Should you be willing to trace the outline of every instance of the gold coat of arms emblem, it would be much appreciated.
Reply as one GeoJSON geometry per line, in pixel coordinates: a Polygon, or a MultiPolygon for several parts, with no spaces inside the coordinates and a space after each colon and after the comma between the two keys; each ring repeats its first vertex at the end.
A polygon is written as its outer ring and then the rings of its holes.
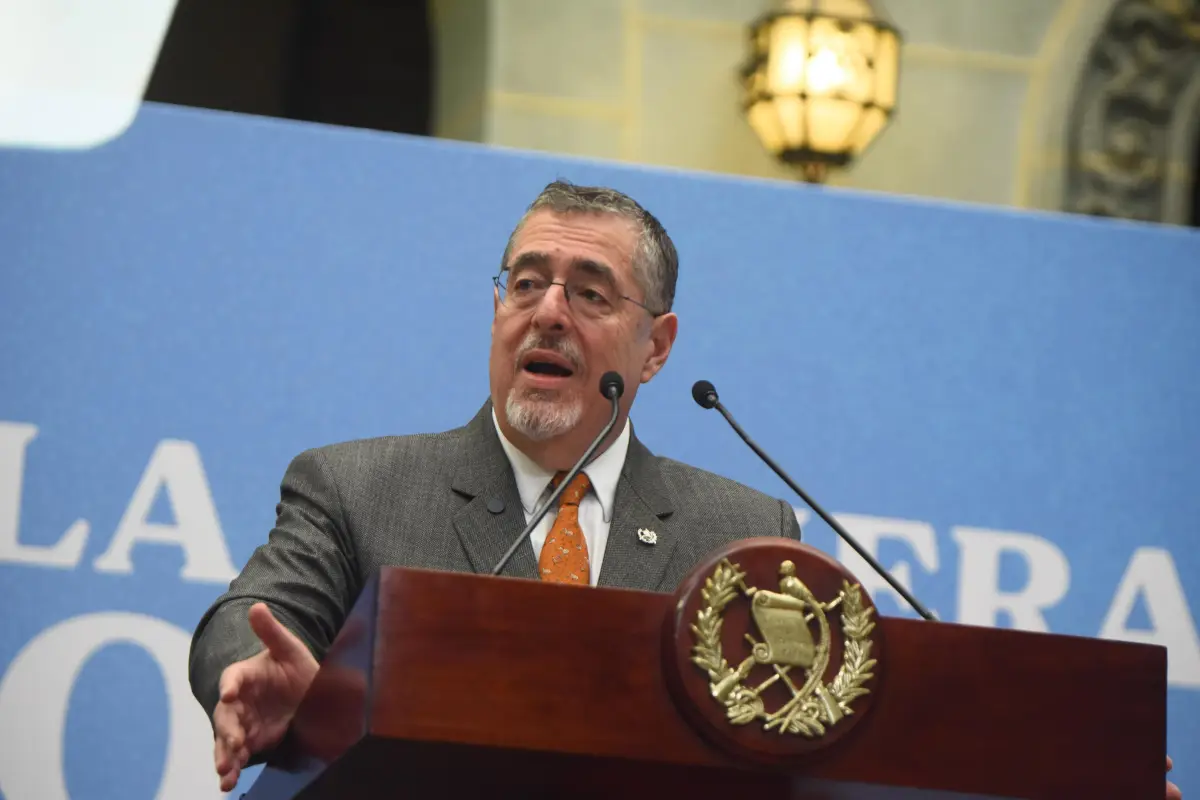
{"type": "Polygon", "coordinates": [[[690,661],[708,674],[711,696],[724,706],[728,722],[742,727],[760,720],[765,731],[817,739],[854,712],[854,700],[870,693],[866,683],[872,678],[876,662],[872,655],[873,608],[864,601],[860,585],[843,579],[840,593],[826,601],[819,600],[798,577],[792,560],[780,562],[778,591],[757,588],[746,584],[746,573],[728,558],[723,558],[702,585],[700,606],[690,627],[694,641],[690,661]],[[734,664],[729,661],[721,646],[725,609],[742,597],[749,601],[752,629],[743,636],[749,652],[734,664]],[[825,681],[833,651],[829,614],[836,612],[840,615],[842,664],[831,681],[825,681]],[[764,694],[777,683],[786,687],[788,700],[774,708],[767,708],[764,694]],[[751,673],[759,666],[770,667],[769,676],[752,682],[751,673]]]}

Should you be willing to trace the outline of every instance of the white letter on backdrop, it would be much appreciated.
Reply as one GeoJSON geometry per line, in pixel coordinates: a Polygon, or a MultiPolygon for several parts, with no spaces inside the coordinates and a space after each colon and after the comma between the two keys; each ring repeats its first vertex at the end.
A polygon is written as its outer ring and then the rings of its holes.
{"type": "MultiPolygon", "coordinates": [[[[838,513],[836,520],[877,560],[880,540],[891,539],[905,542],[915,554],[921,566],[928,572],[935,572],[939,569],[936,535],[931,525],[922,522],[838,513]]],[[[909,609],[908,604],[864,559],[839,537],[837,543],[837,558],[858,580],[863,589],[877,601],[882,594],[890,595],[901,609],[909,609]]],[[[908,562],[902,560],[891,566],[884,564],[903,587],[911,592],[911,569],[908,562]]]]}
{"type": "Polygon", "coordinates": [[[163,673],[168,697],[169,719],[166,763],[156,797],[166,800],[177,798],[222,797],[212,763],[212,732],[205,713],[192,697],[186,673],[191,635],[165,621],[138,614],[110,612],[85,615],[68,619],[41,632],[18,653],[0,684],[0,749],[0,794],[10,800],[67,800],[63,747],[65,723],[75,681],[85,664],[97,652],[110,644],[131,643],[140,646],[154,658],[163,673]]]}
{"type": "Polygon", "coordinates": [[[1032,534],[955,526],[951,533],[960,548],[960,573],[958,581],[958,622],[965,624],[996,626],[998,612],[1004,611],[1010,614],[1015,628],[1043,632],[1050,631],[1042,612],[1058,603],[1066,594],[1070,581],[1069,563],[1060,549],[1047,539],[1032,534]],[[1028,568],[1029,578],[1022,590],[1009,592],[999,590],[1001,556],[1005,551],[1022,557],[1028,568]]]}
{"type": "Polygon", "coordinates": [[[74,568],[80,560],[89,532],[88,521],[81,519],[74,522],[56,544],[48,546],[21,544],[19,540],[20,509],[22,497],[25,455],[28,444],[37,436],[38,426],[24,423],[0,422],[0,561],[59,568],[74,568]]]}
{"type": "Polygon", "coordinates": [[[1168,653],[1168,683],[1179,687],[1200,688],[1200,641],[1179,576],[1170,553],[1165,549],[1145,547],[1135,550],[1098,634],[1103,638],[1166,646],[1168,653]],[[1151,627],[1150,631],[1127,628],[1128,620],[1139,594],[1143,596],[1151,627]]]}
{"type": "Polygon", "coordinates": [[[136,541],[175,544],[183,549],[185,558],[181,579],[195,581],[228,582],[236,575],[220,526],[198,450],[192,442],[164,439],[156,448],[123,516],[108,550],[96,559],[94,566],[100,572],[131,573],[133,569],[130,553],[136,541]],[[151,523],[147,519],[160,488],[165,490],[175,517],[175,525],[151,523]]]}

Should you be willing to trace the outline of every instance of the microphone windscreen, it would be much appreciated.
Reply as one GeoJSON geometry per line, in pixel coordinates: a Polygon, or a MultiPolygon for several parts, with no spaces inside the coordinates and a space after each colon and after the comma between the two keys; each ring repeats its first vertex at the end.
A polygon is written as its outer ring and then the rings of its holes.
{"type": "Polygon", "coordinates": [[[692,395],[695,402],[703,408],[708,409],[714,408],[718,400],[718,395],[712,383],[706,380],[700,380],[695,383],[692,388],[692,395]]]}
{"type": "Polygon", "coordinates": [[[624,389],[624,382],[622,376],[618,373],[614,371],[609,371],[604,374],[600,381],[600,391],[603,396],[610,399],[622,397],[624,389]]]}

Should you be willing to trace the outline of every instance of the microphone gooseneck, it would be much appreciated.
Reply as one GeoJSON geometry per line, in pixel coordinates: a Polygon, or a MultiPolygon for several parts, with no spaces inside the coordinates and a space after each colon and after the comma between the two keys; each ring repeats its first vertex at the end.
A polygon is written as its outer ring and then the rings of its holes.
{"type": "Polygon", "coordinates": [[[582,456],[560,482],[545,503],[536,510],[521,533],[514,541],[491,572],[491,576],[498,576],[520,546],[544,517],[550,508],[554,507],[571,482],[588,463],[599,446],[607,437],[615,425],[620,412],[619,401],[624,391],[624,382],[620,374],[610,371],[603,375],[599,384],[601,394],[611,400],[612,405],[610,419],[582,456]]]}
{"type": "Polygon", "coordinates": [[[881,576],[897,591],[920,616],[929,621],[937,621],[936,617],[927,609],[849,533],[799,486],[751,439],[721,403],[712,382],[701,380],[692,385],[692,396],[696,403],[706,409],[716,408],[742,440],[815,512],[881,576]]]}

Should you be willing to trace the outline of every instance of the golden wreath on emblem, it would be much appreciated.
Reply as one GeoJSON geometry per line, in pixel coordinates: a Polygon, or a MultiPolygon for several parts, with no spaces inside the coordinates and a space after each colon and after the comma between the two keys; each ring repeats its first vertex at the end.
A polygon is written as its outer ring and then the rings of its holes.
{"type": "Polygon", "coordinates": [[[820,603],[796,576],[793,562],[784,560],[780,567],[780,593],[747,587],[740,567],[724,558],[704,584],[701,607],[691,628],[695,638],[692,662],[709,674],[711,694],[724,705],[730,723],[741,726],[762,718],[765,730],[802,735],[809,738],[819,737],[845,716],[853,713],[851,701],[870,692],[862,686],[872,677],[876,661],[870,658],[873,609],[863,605],[860,586],[843,580],[843,590],[829,603],[820,603]],[[752,654],[732,668],[722,654],[721,635],[724,608],[741,593],[750,598],[753,620],[761,634],[762,642],[747,634],[752,654]],[[826,613],[840,606],[844,640],[843,664],[831,683],[821,682],[830,660],[830,631],[826,613]],[[791,691],[791,699],[773,711],[766,711],[761,693],[780,680],[791,691]],[[754,687],[743,683],[757,664],[771,665],[775,673],[754,687]],[[793,680],[792,668],[804,669],[803,681],[793,680]],[[810,627],[814,620],[818,629],[815,641],[810,627]]]}

